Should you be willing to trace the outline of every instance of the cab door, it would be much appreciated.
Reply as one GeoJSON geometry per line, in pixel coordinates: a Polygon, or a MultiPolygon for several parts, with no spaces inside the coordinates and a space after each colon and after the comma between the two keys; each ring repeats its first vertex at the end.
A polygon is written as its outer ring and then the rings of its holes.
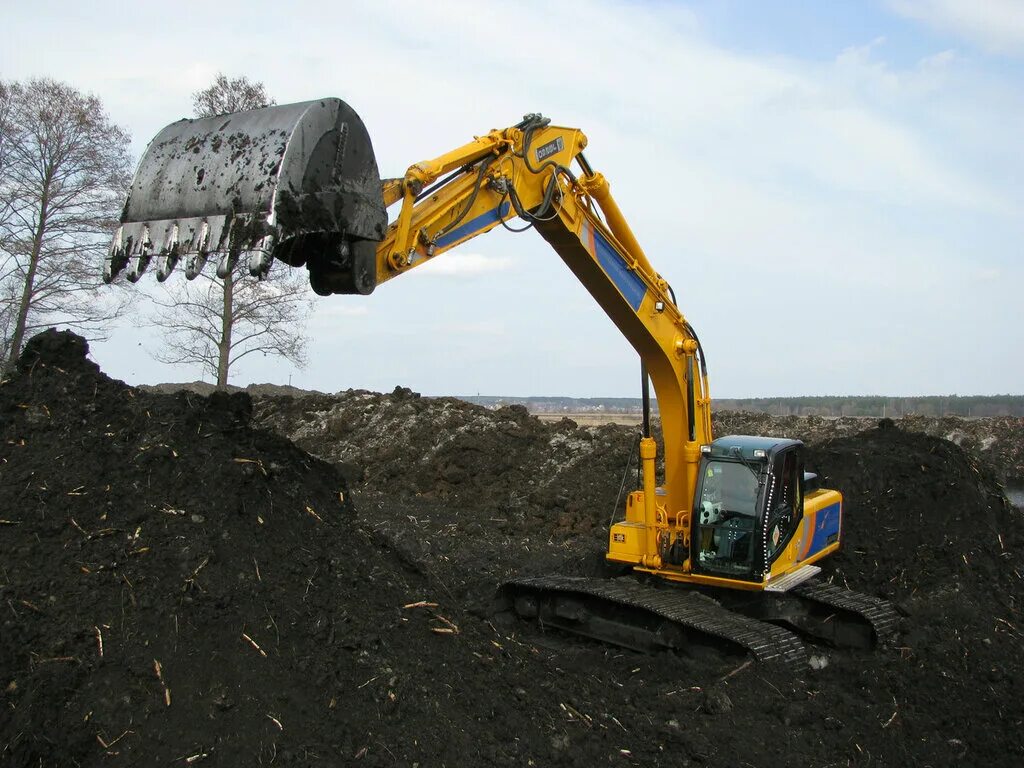
{"type": "Polygon", "coordinates": [[[772,564],[785,550],[799,528],[803,513],[802,482],[804,461],[801,445],[794,445],[781,450],[772,458],[769,482],[765,492],[765,500],[762,535],[765,560],[765,572],[769,572],[772,564]]]}

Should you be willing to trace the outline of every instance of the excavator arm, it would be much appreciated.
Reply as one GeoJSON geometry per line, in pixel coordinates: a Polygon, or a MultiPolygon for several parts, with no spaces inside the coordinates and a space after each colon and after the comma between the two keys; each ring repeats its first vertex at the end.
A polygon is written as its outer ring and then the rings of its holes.
{"type": "Polygon", "coordinates": [[[660,553],[679,536],[686,547],[700,445],[710,442],[711,430],[706,368],[696,334],[676,304],[668,283],[654,270],[610,192],[608,181],[592,169],[582,152],[588,141],[578,129],[553,126],[537,114],[512,127],[491,133],[438,158],[411,166],[403,179],[385,183],[384,201],[402,204],[376,252],[376,279],[378,284],[409,271],[472,238],[515,219],[538,230],[637,351],[654,385],[660,408],[665,450],[665,483],[659,490],[654,483],[655,441],[647,434],[640,445],[646,486],[636,514],[644,541],[630,542],[637,555],[626,559],[656,569],[663,565],[660,553]]]}

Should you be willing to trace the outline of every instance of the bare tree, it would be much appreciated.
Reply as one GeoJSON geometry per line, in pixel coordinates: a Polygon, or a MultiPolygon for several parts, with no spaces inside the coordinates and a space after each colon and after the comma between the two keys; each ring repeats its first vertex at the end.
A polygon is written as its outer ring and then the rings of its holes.
{"type": "MultiPolygon", "coordinates": [[[[190,283],[180,283],[168,289],[165,299],[154,299],[159,308],[153,320],[163,328],[167,346],[153,355],[162,362],[177,364],[198,364],[215,379],[218,388],[225,388],[233,365],[250,354],[259,353],[281,357],[300,367],[305,365],[306,340],[303,327],[313,304],[305,274],[287,269],[271,273],[264,281],[251,278],[242,259],[225,279],[204,275],[190,283]]],[[[231,79],[219,73],[211,86],[192,95],[197,118],[272,105],[274,101],[267,96],[262,83],[249,81],[245,76],[231,79]]]]}
{"type": "Polygon", "coordinates": [[[262,282],[241,273],[242,267],[224,280],[204,274],[192,282],[176,282],[168,287],[166,298],[154,298],[158,308],[154,321],[163,328],[167,345],[153,355],[159,362],[200,365],[214,379],[221,390],[226,387],[229,373],[238,361],[254,353],[283,357],[299,367],[305,366],[306,339],[302,331],[312,305],[308,282],[302,272],[286,271],[262,282]]]}
{"type": "Polygon", "coordinates": [[[23,83],[4,83],[0,89],[0,331],[3,335],[0,348],[8,365],[15,360],[27,335],[43,326],[60,323],[99,336],[124,309],[123,293],[103,288],[100,266],[127,190],[130,169],[129,134],[109,120],[99,99],[51,79],[34,79],[23,83]]]}
{"type": "Polygon", "coordinates": [[[226,113],[259,108],[274,105],[275,101],[267,95],[262,82],[253,82],[244,76],[232,79],[227,78],[223,73],[218,73],[210,87],[193,94],[194,111],[197,117],[209,117],[226,113]]]}

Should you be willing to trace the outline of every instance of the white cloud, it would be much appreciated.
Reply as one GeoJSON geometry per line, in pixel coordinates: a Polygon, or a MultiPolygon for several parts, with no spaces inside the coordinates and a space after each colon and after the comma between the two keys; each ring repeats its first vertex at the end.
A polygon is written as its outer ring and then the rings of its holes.
{"type": "Polygon", "coordinates": [[[429,262],[417,268],[417,272],[434,277],[450,278],[455,277],[474,277],[507,271],[512,268],[513,262],[512,258],[501,256],[487,256],[479,253],[451,251],[435,257],[429,262]]]}
{"type": "Polygon", "coordinates": [[[340,318],[364,317],[370,314],[370,309],[366,299],[362,297],[354,297],[333,296],[326,298],[318,298],[314,305],[314,312],[313,316],[316,321],[328,322],[340,318]],[[360,301],[364,303],[347,303],[351,301],[360,301]]]}
{"type": "Polygon", "coordinates": [[[899,14],[921,21],[943,32],[949,33],[975,43],[992,52],[1011,55],[1024,55],[1024,3],[1019,0],[890,0],[890,6],[899,14]]]}

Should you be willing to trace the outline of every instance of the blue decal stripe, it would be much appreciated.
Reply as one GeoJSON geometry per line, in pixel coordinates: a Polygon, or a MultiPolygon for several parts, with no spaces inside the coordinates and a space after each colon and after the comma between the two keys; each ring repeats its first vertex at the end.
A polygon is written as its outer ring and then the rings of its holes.
{"type": "Polygon", "coordinates": [[[634,311],[638,311],[641,303],[646,293],[646,287],[634,271],[630,270],[619,254],[595,227],[593,231],[597,258],[599,263],[612,280],[634,311]]]}
{"type": "Polygon", "coordinates": [[[840,504],[836,503],[818,511],[815,516],[813,537],[807,555],[807,557],[819,551],[828,545],[828,538],[839,532],[840,520],[840,504]]]}
{"type": "Polygon", "coordinates": [[[483,213],[450,231],[436,241],[436,246],[440,248],[446,247],[499,222],[507,216],[510,208],[510,203],[506,201],[497,208],[483,213]]]}

